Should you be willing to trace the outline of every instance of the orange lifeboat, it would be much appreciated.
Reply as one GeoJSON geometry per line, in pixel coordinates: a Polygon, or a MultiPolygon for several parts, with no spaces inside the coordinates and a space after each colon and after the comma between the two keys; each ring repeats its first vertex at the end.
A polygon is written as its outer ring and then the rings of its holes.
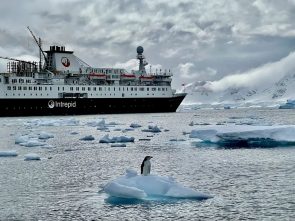
{"type": "Polygon", "coordinates": [[[142,75],[138,78],[142,81],[153,81],[154,80],[154,76],[148,75],[142,75]]]}
{"type": "Polygon", "coordinates": [[[106,80],[106,74],[102,73],[91,72],[88,76],[89,79],[94,80],[98,79],[99,80],[106,80]]]}

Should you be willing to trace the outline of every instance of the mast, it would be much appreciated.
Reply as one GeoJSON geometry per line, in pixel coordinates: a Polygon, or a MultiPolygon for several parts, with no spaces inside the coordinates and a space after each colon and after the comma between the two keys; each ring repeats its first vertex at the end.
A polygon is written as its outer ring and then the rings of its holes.
{"type": "MultiPolygon", "coordinates": [[[[41,47],[41,41],[39,42],[29,27],[28,25],[27,27],[35,41],[39,48],[40,52],[40,55],[42,53],[45,60],[46,65],[47,63],[47,58],[44,52],[41,47]]],[[[41,59],[40,60],[41,62],[41,59]]]]}

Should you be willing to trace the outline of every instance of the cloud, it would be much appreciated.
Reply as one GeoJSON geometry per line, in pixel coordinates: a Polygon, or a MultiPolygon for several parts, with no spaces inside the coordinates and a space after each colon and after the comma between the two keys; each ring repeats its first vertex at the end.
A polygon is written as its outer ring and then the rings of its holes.
{"type": "Polygon", "coordinates": [[[41,37],[44,43],[44,49],[48,49],[50,44],[60,44],[73,51],[82,59],[94,66],[115,66],[127,62],[127,68],[134,66],[131,61],[136,55],[136,47],[141,44],[145,49],[145,55],[152,68],[160,69],[171,68],[175,73],[173,81],[173,87],[181,87],[182,82],[192,80],[213,80],[217,81],[232,73],[243,73],[280,59],[295,50],[295,5],[294,0],[290,0],[282,2],[274,0],[244,0],[227,2],[227,0],[161,0],[155,1],[141,0],[137,1],[131,0],[112,1],[106,0],[95,1],[71,0],[62,1],[54,0],[48,0],[45,7],[44,2],[35,0],[27,1],[10,0],[1,2],[0,39],[0,55],[13,57],[30,55],[38,57],[38,50],[35,46],[30,35],[26,29],[27,24],[31,27],[37,37],[41,37]],[[27,46],[29,41],[31,46],[27,46]]]}

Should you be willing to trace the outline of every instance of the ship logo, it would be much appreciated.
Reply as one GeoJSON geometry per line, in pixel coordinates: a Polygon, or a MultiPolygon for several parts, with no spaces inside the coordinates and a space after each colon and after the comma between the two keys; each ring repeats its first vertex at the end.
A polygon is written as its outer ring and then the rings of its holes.
{"type": "Polygon", "coordinates": [[[54,102],[55,101],[51,100],[48,102],[48,106],[50,109],[54,108],[55,104],[54,106],[54,102]]]}
{"type": "Polygon", "coordinates": [[[61,60],[61,64],[62,62],[63,66],[68,67],[70,66],[70,60],[66,57],[62,57],[61,60]]]}

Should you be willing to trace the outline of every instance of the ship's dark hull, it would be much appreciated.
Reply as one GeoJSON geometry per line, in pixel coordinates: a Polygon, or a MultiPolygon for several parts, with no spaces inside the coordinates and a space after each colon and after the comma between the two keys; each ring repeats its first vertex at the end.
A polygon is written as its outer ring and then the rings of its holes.
{"type": "Polygon", "coordinates": [[[169,98],[106,98],[94,99],[88,98],[66,99],[65,98],[61,99],[0,99],[0,117],[11,116],[33,116],[56,115],[74,115],[97,114],[105,114],[128,113],[144,113],[167,112],[175,112],[186,95],[180,95],[169,98]]]}

